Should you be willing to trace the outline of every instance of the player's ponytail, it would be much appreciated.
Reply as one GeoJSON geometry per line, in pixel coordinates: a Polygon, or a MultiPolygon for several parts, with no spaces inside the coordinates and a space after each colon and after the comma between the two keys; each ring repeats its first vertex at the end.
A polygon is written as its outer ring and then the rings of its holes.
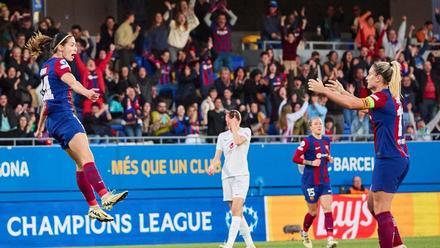
{"type": "Polygon", "coordinates": [[[41,55],[42,53],[46,52],[50,52],[50,45],[53,39],[51,37],[44,35],[40,32],[38,32],[33,35],[29,40],[26,45],[26,48],[30,50],[32,56],[37,57],[41,55]]]}
{"type": "Polygon", "coordinates": [[[32,56],[37,57],[41,55],[43,53],[50,53],[52,54],[56,52],[57,48],[59,45],[63,45],[67,42],[68,38],[73,36],[71,34],[65,33],[62,32],[55,35],[54,38],[44,35],[40,32],[38,32],[33,35],[29,40],[26,45],[26,46],[30,51],[32,56]]]}
{"type": "Polygon", "coordinates": [[[400,63],[396,61],[392,61],[391,63],[391,67],[393,71],[392,74],[391,79],[389,82],[389,88],[391,93],[393,97],[398,98],[402,97],[401,96],[401,68],[400,63]]]}
{"type": "Polygon", "coordinates": [[[376,73],[376,74],[381,75],[384,80],[384,83],[388,84],[392,96],[396,98],[400,98],[401,96],[401,73],[400,66],[399,62],[395,61],[391,61],[393,62],[377,62],[373,64],[373,68],[376,73]]]}

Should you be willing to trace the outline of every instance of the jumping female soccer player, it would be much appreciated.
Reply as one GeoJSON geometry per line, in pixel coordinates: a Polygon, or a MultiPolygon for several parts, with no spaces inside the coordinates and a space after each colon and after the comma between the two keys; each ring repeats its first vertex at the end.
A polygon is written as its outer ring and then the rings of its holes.
{"type": "Polygon", "coordinates": [[[62,147],[75,162],[77,167],[76,175],[78,187],[79,187],[90,207],[87,215],[92,219],[96,219],[100,221],[113,221],[113,217],[102,210],[96,200],[93,190],[97,192],[101,198],[102,207],[110,211],[114,205],[125,198],[128,194],[127,190],[121,193],[115,194],[108,192],[102,179],[94,164],[94,157],[90,149],[87,137],[83,126],[74,113],[72,104],[71,89],[93,101],[98,100],[99,96],[95,89],[87,89],[83,87],[81,83],[77,81],[71,72],[68,62],[72,62],[77,51],[75,40],[72,35],[65,33],[59,33],[53,38],[48,37],[38,33],[31,38],[27,43],[27,47],[32,53],[32,55],[37,57],[43,52],[52,54],[51,58],[44,63],[40,72],[43,85],[42,91],[44,104],[42,110],[36,133],[36,137],[40,137],[45,127],[45,123],[47,119],[46,127],[50,136],[56,139],[62,147]]]}
{"type": "Polygon", "coordinates": [[[240,128],[241,116],[237,110],[232,110],[226,114],[226,123],[229,130],[221,133],[218,137],[217,141],[216,152],[208,171],[208,175],[213,175],[220,164],[220,160],[223,152],[225,158],[224,165],[222,169],[222,176],[223,198],[228,204],[232,213],[232,219],[226,244],[219,246],[225,248],[232,248],[239,231],[245,242],[247,248],[255,248],[250,232],[249,227],[243,215],[243,206],[249,187],[250,180],[247,157],[251,139],[251,130],[248,128],[240,128]]]}
{"type": "Polygon", "coordinates": [[[330,138],[323,136],[323,124],[321,118],[317,117],[309,120],[309,126],[311,133],[308,137],[304,138],[297,149],[292,160],[299,165],[302,176],[302,190],[307,203],[308,211],[304,218],[303,227],[301,234],[304,246],[308,248],[312,248],[312,243],[308,236],[308,231],[313,222],[317,214],[318,200],[319,200],[324,212],[325,218],[325,226],[327,233],[327,247],[332,248],[336,247],[338,242],[334,240],[333,235],[332,196],[329,174],[328,173],[328,162],[332,163],[333,159],[330,155],[330,138]]]}
{"type": "Polygon", "coordinates": [[[363,109],[369,109],[374,131],[375,159],[375,165],[372,178],[371,190],[368,197],[368,206],[378,222],[378,232],[380,248],[404,247],[396,225],[390,210],[393,198],[409,169],[409,159],[407,147],[403,136],[402,123],[402,117],[403,111],[400,99],[401,95],[401,85],[400,64],[396,61],[390,62],[376,62],[370,69],[367,78],[368,88],[374,93],[366,98],[360,99],[345,91],[342,85],[337,81],[329,81],[327,87],[319,80],[309,80],[309,89],[318,93],[324,94],[331,100],[345,108],[362,110],[363,109]]]}

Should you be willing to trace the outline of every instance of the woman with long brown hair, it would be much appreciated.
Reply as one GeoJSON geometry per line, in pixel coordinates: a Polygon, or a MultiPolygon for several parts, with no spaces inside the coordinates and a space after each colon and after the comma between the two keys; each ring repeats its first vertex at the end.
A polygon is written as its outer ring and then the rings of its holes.
{"type": "Polygon", "coordinates": [[[100,98],[97,89],[87,89],[77,80],[71,72],[68,62],[72,62],[77,51],[75,39],[71,34],[63,33],[58,33],[52,38],[38,33],[31,38],[27,43],[27,47],[31,52],[33,56],[37,57],[43,53],[50,53],[51,57],[44,63],[40,72],[40,76],[43,84],[42,92],[44,104],[42,109],[40,118],[35,136],[40,138],[46,126],[50,136],[56,139],[62,147],[75,162],[77,167],[76,174],[77,183],[89,206],[88,216],[92,219],[96,219],[102,222],[113,221],[113,217],[103,211],[96,200],[94,191],[98,193],[101,198],[102,208],[109,210],[117,203],[127,197],[128,191],[116,194],[108,191],[95,165],[94,157],[90,149],[89,143],[83,126],[75,114],[73,109],[72,98],[72,90],[90,100],[96,101],[100,98]]]}

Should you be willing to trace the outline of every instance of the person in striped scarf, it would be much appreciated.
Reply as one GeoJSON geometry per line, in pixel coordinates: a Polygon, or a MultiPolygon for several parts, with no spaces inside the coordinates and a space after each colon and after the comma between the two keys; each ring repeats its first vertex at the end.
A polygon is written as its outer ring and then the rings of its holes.
{"type": "Polygon", "coordinates": [[[214,69],[212,62],[212,58],[208,57],[206,57],[206,58],[202,60],[200,67],[200,79],[201,83],[200,87],[201,91],[203,97],[206,97],[208,94],[210,89],[214,87],[215,76],[214,69]]]}

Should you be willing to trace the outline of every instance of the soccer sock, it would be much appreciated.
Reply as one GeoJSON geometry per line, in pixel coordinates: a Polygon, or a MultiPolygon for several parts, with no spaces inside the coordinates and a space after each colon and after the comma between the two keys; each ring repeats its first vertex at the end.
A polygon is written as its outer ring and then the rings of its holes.
{"type": "Polygon", "coordinates": [[[396,223],[393,217],[392,218],[394,226],[394,232],[393,247],[395,247],[403,244],[403,242],[400,236],[400,234],[396,223]]]}
{"type": "Polygon", "coordinates": [[[108,192],[102,179],[96,167],[94,162],[89,162],[91,163],[86,163],[83,167],[84,172],[86,177],[88,181],[92,186],[94,190],[98,193],[101,198],[106,194],[108,193],[108,192]]]}
{"type": "Polygon", "coordinates": [[[393,240],[395,227],[394,226],[393,219],[391,213],[388,211],[376,215],[376,217],[378,224],[378,234],[380,246],[382,248],[392,248],[393,246],[393,240]]]}
{"type": "Polygon", "coordinates": [[[95,197],[92,186],[88,182],[86,177],[84,171],[77,171],[76,174],[77,183],[78,187],[82,193],[87,202],[89,206],[94,206],[98,205],[98,204],[95,197]]]}
{"type": "Polygon", "coordinates": [[[333,237],[333,219],[332,212],[329,212],[325,213],[325,227],[327,231],[327,237],[333,237]]]}
{"type": "Polygon", "coordinates": [[[227,247],[233,247],[233,245],[235,241],[240,228],[241,221],[242,217],[240,216],[233,216],[229,230],[228,238],[227,243],[226,242],[227,247]]]}
{"type": "Polygon", "coordinates": [[[308,213],[307,213],[304,218],[303,227],[303,231],[308,232],[308,231],[314,220],[315,216],[313,216],[308,213]]]}
{"type": "Polygon", "coordinates": [[[245,242],[247,248],[254,248],[255,246],[252,239],[249,226],[248,225],[245,218],[244,219],[244,215],[241,219],[239,231],[245,242]]]}

